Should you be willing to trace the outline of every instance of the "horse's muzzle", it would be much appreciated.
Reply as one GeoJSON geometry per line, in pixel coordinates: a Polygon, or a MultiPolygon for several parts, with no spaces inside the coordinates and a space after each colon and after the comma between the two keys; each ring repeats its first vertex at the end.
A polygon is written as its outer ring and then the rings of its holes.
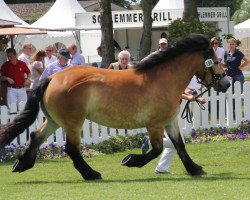
{"type": "Polygon", "coordinates": [[[223,92],[223,93],[227,92],[228,89],[231,85],[229,79],[226,77],[225,77],[221,78],[222,79],[216,81],[213,87],[214,87],[214,90],[218,92],[223,92]]]}

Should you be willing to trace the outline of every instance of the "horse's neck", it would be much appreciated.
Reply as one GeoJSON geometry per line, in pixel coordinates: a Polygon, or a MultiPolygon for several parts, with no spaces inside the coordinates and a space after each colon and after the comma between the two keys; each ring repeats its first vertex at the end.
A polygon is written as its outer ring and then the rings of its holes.
{"type": "Polygon", "coordinates": [[[161,67],[163,68],[157,72],[158,76],[157,80],[161,82],[161,84],[170,84],[172,88],[173,87],[178,91],[184,91],[188,85],[194,75],[197,70],[197,64],[194,62],[187,62],[187,59],[183,59],[179,58],[181,59],[177,59],[173,62],[165,64],[171,66],[167,66],[161,67]]]}

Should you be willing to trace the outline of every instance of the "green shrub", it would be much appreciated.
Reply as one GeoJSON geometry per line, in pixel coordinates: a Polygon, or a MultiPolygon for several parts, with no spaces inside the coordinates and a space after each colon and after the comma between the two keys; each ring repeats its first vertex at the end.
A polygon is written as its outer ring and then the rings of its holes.
{"type": "Polygon", "coordinates": [[[146,135],[142,134],[138,134],[136,135],[131,136],[127,135],[125,136],[119,135],[114,137],[110,137],[109,139],[99,143],[93,146],[92,147],[96,150],[103,153],[108,154],[114,153],[117,152],[124,151],[127,149],[140,148],[142,144],[143,137],[146,135]]]}

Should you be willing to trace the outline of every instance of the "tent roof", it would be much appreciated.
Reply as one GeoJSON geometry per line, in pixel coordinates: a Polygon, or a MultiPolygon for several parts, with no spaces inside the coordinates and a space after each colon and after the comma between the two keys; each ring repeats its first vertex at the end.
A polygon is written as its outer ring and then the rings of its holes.
{"type": "Polygon", "coordinates": [[[184,9],[184,0],[160,0],[157,4],[153,9],[155,10],[170,9],[184,9]]]}
{"type": "Polygon", "coordinates": [[[9,21],[21,23],[21,26],[25,26],[27,27],[30,25],[24,21],[12,12],[11,10],[6,4],[3,0],[0,0],[0,6],[1,10],[0,15],[0,19],[9,21]]]}
{"type": "Polygon", "coordinates": [[[1,29],[3,27],[13,27],[15,25],[21,25],[21,23],[17,22],[15,22],[7,20],[0,19],[0,25],[1,29]]]}
{"type": "Polygon", "coordinates": [[[76,26],[75,25],[75,13],[81,13],[86,12],[77,1],[78,0],[56,0],[56,1],[53,5],[44,16],[43,16],[34,23],[31,26],[35,28],[45,29],[56,30],[68,28],[76,26]]]}
{"type": "Polygon", "coordinates": [[[1,28],[0,31],[0,35],[27,35],[42,34],[46,34],[46,32],[37,30],[38,29],[34,29],[19,27],[12,27],[8,28],[1,28]]]}
{"type": "Polygon", "coordinates": [[[247,20],[241,23],[234,26],[234,29],[250,29],[250,19],[247,20]]]}

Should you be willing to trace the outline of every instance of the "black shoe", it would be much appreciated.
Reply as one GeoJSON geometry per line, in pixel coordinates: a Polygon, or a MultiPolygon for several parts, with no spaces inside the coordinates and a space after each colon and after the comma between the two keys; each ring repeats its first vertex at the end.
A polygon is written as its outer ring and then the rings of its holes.
{"type": "Polygon", "coordinates": [[[149,149],[149,143],[148,145],[149,139],[148,135],[147,137],[146,135],[143,139],[142,150],[142,154],[146,154],[149,149]]]}

